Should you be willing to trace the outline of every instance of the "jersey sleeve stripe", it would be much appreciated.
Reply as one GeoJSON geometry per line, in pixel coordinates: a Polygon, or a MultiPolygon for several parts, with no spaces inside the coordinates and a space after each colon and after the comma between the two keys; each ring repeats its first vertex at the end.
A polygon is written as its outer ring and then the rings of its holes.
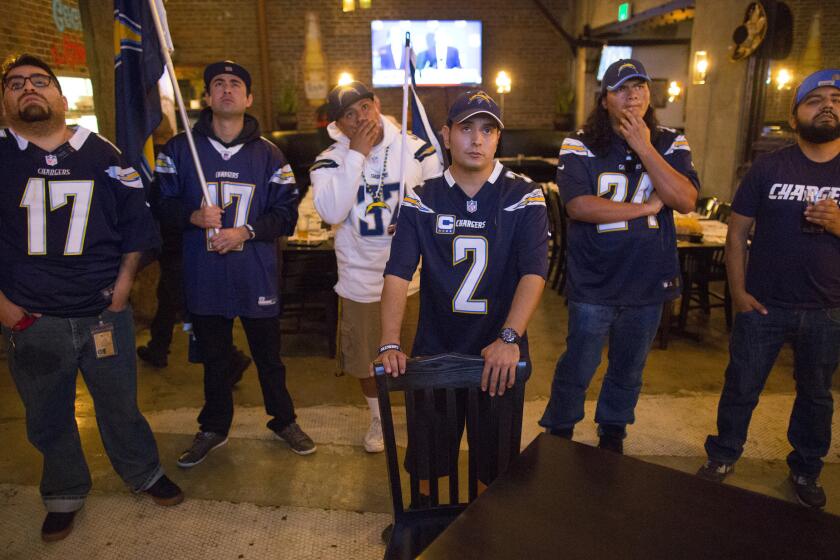
{"type": "Polygon", "coordinates": [[[107,170],[107,172],[110,177],[119,181],[126,187],[138,189],[143,189],[143,185],[138,172],[131,167],[126,168],[122,168],[118,166],[110,166],[107,170]]]}
{"type": "Polygon", "coordinates": [[[412,208],[421,212],[426,213],[435,213],[435,211],[425,205],[419,197],[415,193],[414,195],[406,194],[401,204],[401,206],[408,208],[412,208]]]}
{"type": "Polygon", "coordinates": [[[295,184],[295,178],[292,170],[290,165],[287,164],[282,167],[276,170],[273,174],[269,182],[277,184],[295,184]]]}
{"type": "Polygon", "coordinates": [[[331,159],[324,159],[316,161],[310,168],[308,172],[312,172],[320,169],[335,168],[339,167],[339,164],[335,161],[331,159]]]}

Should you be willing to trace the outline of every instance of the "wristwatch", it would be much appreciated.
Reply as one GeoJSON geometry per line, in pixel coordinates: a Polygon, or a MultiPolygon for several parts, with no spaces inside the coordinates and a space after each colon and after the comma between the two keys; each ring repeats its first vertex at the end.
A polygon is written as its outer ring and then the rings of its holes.
{"type": "Polygon", "coordinates": [[[253,240],[255,237],[255,233],[254,229],[251,225],[246,223],[244,226],[247,231],[249,235],[249,240],[253,240]]]}
{"type": "Polygon", "coordinates": [[[521,341],[521,337],[514,328],[507,327],[502,329],[499,334],[499,338],[505,343],[510,344],[517,344],[521,341]]]}

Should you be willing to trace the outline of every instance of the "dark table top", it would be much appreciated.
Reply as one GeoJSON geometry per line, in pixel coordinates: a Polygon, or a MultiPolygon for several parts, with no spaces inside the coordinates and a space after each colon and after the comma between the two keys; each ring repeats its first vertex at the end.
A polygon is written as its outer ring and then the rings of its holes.
{"type": "Polygon", "coordinates": [[[589,559],[618,558],[674,559],[697,558],[840,558],[840,518],[739,488],[710,482],[688,474],[552,436],[541,434],[488,490],[474,502],[420,556],[424,559],[505,559],[582,558],[589,559]]]}

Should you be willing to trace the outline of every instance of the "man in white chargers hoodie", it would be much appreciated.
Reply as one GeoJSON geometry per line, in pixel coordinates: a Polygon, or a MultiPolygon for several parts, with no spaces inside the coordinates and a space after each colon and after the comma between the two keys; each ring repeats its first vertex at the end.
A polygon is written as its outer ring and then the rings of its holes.
{"type": "MultiPolygon", "coordinates": [[[[378,101],[370,90],[359,81],[333,88],[328,96],[329,134],[336,142],[320,154],[310,169],[315,208],[325,222],[338,225],[335,242],[339,279],[334,289],[340,297],[339,348],[342,372],[359,379],[362,391],[370,408],[371,423],[363,442],[366,452],[379,452],[384,449],[375,379],[370,375],[370,363],[379,355],[380,329],[380,297],[383,285],[383,273],[389,254],[403,193],[400,193],[401,131],[390,119],[381,115],[378,101]]],[[[443,169],[434,146],[409,133],[405,155],[405,189],[411,189],[442,173],[443,169]]],[[[410,297],[406,317],[414,317],[415,329],[419,297],[410,297]]],[[[409,288],[409,296],[419,291],[419,278],[416,274],[409,288]]],[[[402,340],[412,340],[413,334],[406,333],[402,340]]]]}

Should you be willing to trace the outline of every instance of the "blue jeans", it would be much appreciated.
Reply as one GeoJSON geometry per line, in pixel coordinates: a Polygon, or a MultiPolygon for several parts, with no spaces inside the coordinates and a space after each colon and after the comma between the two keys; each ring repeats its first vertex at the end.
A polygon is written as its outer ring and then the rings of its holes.
{"type": "Polygon", "coordinates": [[[549,429],[569,429],[584,418],[585,393],[600,363],[604,344],[609,341],[608,366],[597,404],[595,422],[599,424],[599,434],[625,436],[625,426],[634,422],[634,411],[642,385],[642,374],[648,352],[655,337],[661,317],[662,304],[640,306],[606,306],[583,303],[569,302],[569,326],[565,352],[557,362],[549,403],[539,424],[549,429]]]}
{"type": "Polygon", "coordinates": [[[819,475],[830,445],[833,404],[831,389],[832,377],[840,360],[840,308],[813,310],[793,310],[769,306],[766,317],[754,311],[736,314],[730,341],[730,361],[725,373],[725,382],[719,403],[717,421],[718,435],[707,437],[705,448],[710,459],[732,464],[741,456],[752,414],[773,365],[785,341],[791,338],[793,345],[796,395],[788,427],[788,439],[794,450],[786,458],[791,471],[798,475],[811,477],[819,475]]]}
{"type": "Polygon", "coordinates": [[[163,475],[154,438],[150,428],[137,406],[135,344],[132,312],[130,308],[118,313],[104,311],[97,317],[63,318],[43,316],[25,331],[14,333],[3,327],[3,334],[8,343],[9,367],[25,408],[28,440],[43,454],[44,460],[40,491],[48,512],[69,512],[80,509],[91,487],[90,473],[84,457],[75,416],[76,376],[79,369],[93,399],[97,424],[105,450],[116,472],[136,492],[146,490],[163,475]],[[113,338],[117,352],[116,356],[97,359],[90,328],[100,322],[114,324],[113,338]]]}

